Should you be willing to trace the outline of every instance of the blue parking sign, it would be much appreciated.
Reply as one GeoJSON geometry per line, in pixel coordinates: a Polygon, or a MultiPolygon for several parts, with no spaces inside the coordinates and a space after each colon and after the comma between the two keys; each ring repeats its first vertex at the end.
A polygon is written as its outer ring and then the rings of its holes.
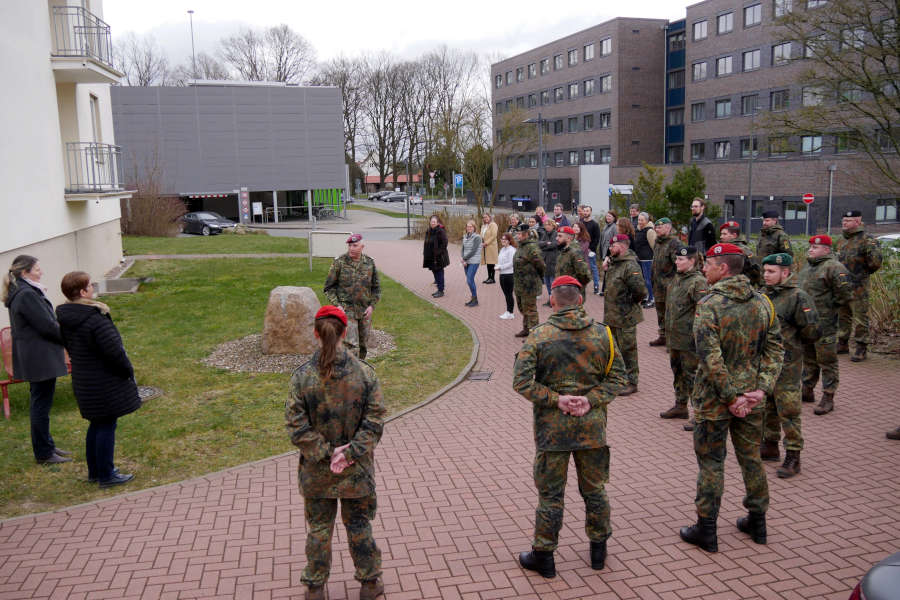
{"type": "Polygon", "coordinates": [[[455,174],[454,177],[454,184],[456,188],[463,188],[463,175],[461,174],[455,174]]]}

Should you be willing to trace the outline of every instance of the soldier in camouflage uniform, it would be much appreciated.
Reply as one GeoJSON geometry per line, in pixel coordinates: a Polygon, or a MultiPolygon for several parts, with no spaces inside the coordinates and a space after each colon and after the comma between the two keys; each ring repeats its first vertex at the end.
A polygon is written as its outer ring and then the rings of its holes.
{"type": "Polygon", "coordinates": [[[371,316],[375,305],[380,299],[381,293],[379,276],[373,258],[363,254],[364,245],[360,234],[353,234],[347,240],[348,252],[334,259],[324,286],[324,294],[333,305],[343,308],[349,318],[348,333],[345,342],[354,354],[364,360],[367,354],[367,342],[371,329],[371,316]]]}
{"type": "Polygon", "coordinates": [[[383,590],[381,575],[381,555],[373,537],[370,523],[376,512],[374,450],[381,437],[386,413],[379,382],[373,369],[366,363],[358,359],[339,342],[346,334],[347,318],[342,310],[333,306],[323,306],[316,315],[315,333],[322,346],[309,361],[295,370],[290,381],[290,396],[286,403],[286,424],[292,443],[300,449],[298,473],[299,489],[304,498],[304,509],[307,526],[306,551],[307,563],[300,580],[308,586],[307,599],[314,600],[325,599],[325,585],[330,574],[332,533],[339,498],[357,580],[362,582],[360,600],[374,600],[383,590]]]}
{"type": "Polygon", "coordinates": [[[643,321],[643,314],[640,304],[646,295],[646,287],[636,255],[629,247],[630,243],[627,234],[618,234],[613,237],[609,247],[610,261],[604,264],[607,285],[604,300],[604,321],[611,327],[616,343],[622,354],[626,366],[628,385],[619,395],[626,396],[637,392],[639,372],[636,332],[636,325],[643,321]]]}
{"type": "Polygon", "coordinates": [[[527,337],[531,329],[539,324],[536,299],[541,293],[541,288],[545,266],[542,255],[535,238],[531,236],[531,232],[527,224],[522,223],[517,228],[516,233],[518,245],[514,257],[514,291],[516,298],[516,303],[523,315],[523,329],[514,336],[519,337],[527,337]]]}
{"type": "Polygon", "coordinates": [[[764,544],[767,539],[765,515],[769,502],[766,474],[760,458],[760,443],[762,435],[763,400],[774,388],[783,357],[779,323],[772,302],[754,290],[742,272],[744,257],[739,247],[730,244],[717,244],[708,250],[704,272],[711,287],[708,295],[698,302],[693,326],[699,361],[692,397],[695,408],[694,448],[699,468],[695,503],[698,515],[698,524],[680,529],[680,538],[709,552],[717,552],[716,524],[724,485],[724,469],[727,436],[730,432],[746,490],[743,503],[750,513],[737,521],[738,530],[750,534],[755,543],[764,544]]]}
{"type": "Polygon", "coordinates": [[[744,268],[744,275],[746,275],[754,287],[758,287],[762,285],[762,273],[759,261],[759,257],[755,256],[749,245],[740,235],[741,231],[740,224],[735,221],[728,221],[719,227],[720,242],[734,244],[740,248],[745,257],[744,268]]]}
{"type": "Polygon", "coordinates": [[[606,442],[607,406],[625,383],[625,367],[609,328],[589,317],[583,309],[580,283],[572,277],[565,276],[555,279],[552,285],[551,302],[554,312],[546,322],[534,328],[515,358],[513,388],[533,404],[535,446],[534,479],[539,495],[532,551],[520,553],[519,562],[524,568],[536,571],[545,577],[554,577],[556,573],[553,555],[562,525],[564,496],[570,455],[574,458],[580,492],[585,502],[586,516],[585,530],[590,543],[591,567],[598,570],[604,567],[606,555],[606,540],[611,536],[610,507],[604,487],[609,477],[609,449],[606,442]]]}
{"type": "Polygon", "coordinates": [[[666,217],[662,217],[655,223],[656,238],[653,250],[653,258],[651,270],[651,276],[655,306],[657,316],[658,338],[650,342],[649,346],[666,346],[666,341],[666,310],[667,288],[674,278],[676,271],[675,260],[677,251],[682,245],[677,236],[672,234],[672,221],[666,217]]]}
{"type": "Polygon", "coordinates": [[[838,310],[849,303],[852,295],[851,275],[832,253],[832,239],[826,235],[816,235],[809,239],[810,245],[806,264],[798,274],[798,285],[813,298],[818,313],[821,336],[816,342],[805,346],[802,375],[802,402],[814,402],[814,388],[822,372],[822,394],[820,402],[814,409],[816,416],[831,412],[834,408],[834,395],[839,384],[838,361],[836,350],[836,339],[838,320],[838,310]]]}
{"type": "Polygon", "coordinates": [[[758,243],[756,255],[762,257],[778,253],[787,253],[793,257],[793,250],[791,244],[790,238],[784,231],[782,226],[778,223],[779,213],[774,211],[766,211],[762,213],[762,226],[758,243]]]}
{"type": "Polygon", "coordinates": [[[817,312],[812,298],[797,285],[797,278],[791,271],[792,257],[784,252],[764,257],[763,264],[766,296],[772,301],[779,319],[784,349],[784,361],[773,393],[767,396],[765,407],[763,443],[761,449],[761,460],[779,460],[778,445],[783,428],[784,434],[785,461],[776,471],[779,478],[789,478],[801,472],[800,453],[803,447],[801,428],[802,407],[800,389],[804,345],[814,343],[820,336],[817,312]]]}
{"type": "Polygon", "coordinates": [[[850,361],[857,362],[865,360],[867,352],[869,325],[869,277],[881,268],[882,262],[882,255],[880,246],[873,236],[865,233],[862,222],[861,212],[857,210],[846,211],[842,219],[843,236],[834,242],[834,249],[838,259],[850,272],[853,294],[850,303],[839,310],[839,326],[837,354],[849,352],[849,341],[851,334],[855,342],[855,351],[850,361]]]}
{"type": "Polygon", "coordinates": [[[582,295],[585,296],[585,287],[591,279],[591,273],[588,265],[581,250],[576,248],[572,245],[575,235],[574,231],[571,227],[565,226],[560,228],[556,235],[556,239],[558,251],[556,262],[556,276],[562,276],[567,275],[572,277],[579,281],[582,286],[582,295]]]}
{"type": "Polygon", "coordinates": [[[666,337],[673,377],[673,385],[675,393],[675,406],[659,414],[661,418],[668,419],[676,418],[687,419],[689,415],[688,406],[698,362],[693,334],[693,325],[696,303],[708,293],[708,283],[699,269],[699,257],[696,247],[682,247],[677,251],[676,260],[677,273],[668,290],[668,301],[666,311],[666,337]]]}

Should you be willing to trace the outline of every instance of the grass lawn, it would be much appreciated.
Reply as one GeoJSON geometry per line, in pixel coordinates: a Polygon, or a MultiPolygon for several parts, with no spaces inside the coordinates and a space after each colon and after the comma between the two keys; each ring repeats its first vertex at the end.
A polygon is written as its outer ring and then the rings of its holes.
{"type": "Polygon", "coordinates": [[[221,234],[207,237],[199,236],[166,238],[138,236],[123,236],[123,247],[126,255],[152,254],[215,254],[226,253],[241,254],[264,253],[308,253],[308,240],[301,238],[278,237],[256,234],[241,235],[221,234]]]}
{"type": "MultiPolygon", "coordinates": [[[[360,210],[378,213],[387,216],[405,219],[407,215],[405,211],[402,212],[389,210],[375,207],[359,205],[354,204],[349,206],[349,210],[360,210]]],[[[410,218],[424,218],[422,215],[412,211],[418,211],[421,209],[411,207],[410,218]]]]}
{"type": "MultiPolygon", "coordinates": [[[[279,285],[310,285],[324,302],[321,287],[331,261],[317,258],[310,273],[306,259],[275,259],[138,261],[129,276],[153,276],[154,282],[143,285],[139,294],[104,297],[122,334],[140,384],[161,387],[166,394],[118,421],[116,463],[122,471],[136,473],[135,481],[113,491],[102,491],[86,482],[87,470],[83,455],[87,422],[79,416],[69,377],[59,379],[51,419],[51,430],[59,447],[76,452],[74,463],[41,467],[34,462],[30,446],[27,383],[10,386],[12,420],[2,422],[4,433],[0,442],[0,468],[4,475],[0,490],[0,518],[48,510],[192,477],[292,450],[282,421],[290,374],[233,373],[205,366],[198,362],[222,342],[260,332],[269,291],[279,285]]],[[[381,381],[387,406],[392,413],[418,402],[454,379],[469,359],[472,346],[469,332],[459,321],[417,297],[382,274],[383,297],[374,314],[374,326],[393,335],[398,349],[373,361],[381,381]]],[[[194,242],[191,238],[171,242],[194,242]]]]}

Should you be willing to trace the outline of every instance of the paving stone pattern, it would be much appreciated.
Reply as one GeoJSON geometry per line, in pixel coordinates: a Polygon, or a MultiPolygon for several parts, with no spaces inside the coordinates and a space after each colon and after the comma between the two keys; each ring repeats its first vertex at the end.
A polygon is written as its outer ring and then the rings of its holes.
{"type": "MultiPolygon", "coordinates": [[[[377,452],[379,510],[373,527],[383,551],[386,597],[392,600],[430,598],[486,600],[499,598],[558,599],[819,598],[844,600],[871,564],[900,549],[900,443],[884,439],[884,431],[900,424],[898,362],[876,355],[858,365],[841,356],[841,381],[835,413],[819,418],[804,404],[803,474],[789,481],[775,478],[775,463],[767,463],[772,500],[769,516],[769,545],[759,547],[734,528],[744,494],[733,452],[728,452],[718,554],[708,554],[679,540],[676,528],[694,521],[695,462],[690,434],[681,430],[682,421],[663,421],[657,415],[672,404],[671,376],[665,350],[646,346],[656,333],[652,308],[638,329],[641,368],[640,393],[614,401],[610,409],[611,480],[608,486],[614,531],[605,570],[590,570],[583,524],[584,511],[571,468],[557,562],[558,577],[549,581],[519,569],[513,555],[530,545],[536,496],[532,479],[531,406],[511,390],[511,373],[521,322],[496,318],[505,309],[499,285],[479,285],[479,308],[469,308],[463,269],[455,263],[447,271],[447,294],[436,302],[474,327],[482,345],[475,369],[494,371],[489,382],[466,381],[433,403],[390,423],[377,452]]],[[[305,527],[296,481],[296,455],[283,455],[181,483],[41,515],[0,522],[0,598],[302,598],[305,527]]],[[[420,268],[420,242],[369,242],[368,251],[383,271],[430,300],[431,273],[420,268]]],[[[356,598],[359,584],[353,580],[345,533],[338,519],[329,598],[356,598]]],[[[602,318],[602,298],[588,296],[588,312],[602,318]]],[[[271,416],[280,425],[280,412],[271,416]]]]}

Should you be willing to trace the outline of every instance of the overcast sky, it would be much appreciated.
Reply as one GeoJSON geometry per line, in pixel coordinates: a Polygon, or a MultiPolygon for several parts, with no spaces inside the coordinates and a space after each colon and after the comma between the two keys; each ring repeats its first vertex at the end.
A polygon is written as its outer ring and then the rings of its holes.
{"type": "Polygon", "coordinates": [[[456,0],[452,2],[429,2],[405,0],[307,0],[299,2],[286,0],[104,0],[104,20],[110,24],[114,41],[124,33],[153,34],[174,66],[190,58],[191,46],[188,9],[193,9],[194,36],[197,51],[216,52],[219,39],[247,27],[263,27],[285,23],[313,44],[321,62],[340,55],[355,56],[387,49],[403,58],[413,58],[441,44],[477,52],[494,60],[513,55],[618,16],[675,19],[684,18],[686,2],[655,0],[633,0],[627,3],[582,1],[574,2],[523,0],[514,3],[479,0],[456,0]]]}

